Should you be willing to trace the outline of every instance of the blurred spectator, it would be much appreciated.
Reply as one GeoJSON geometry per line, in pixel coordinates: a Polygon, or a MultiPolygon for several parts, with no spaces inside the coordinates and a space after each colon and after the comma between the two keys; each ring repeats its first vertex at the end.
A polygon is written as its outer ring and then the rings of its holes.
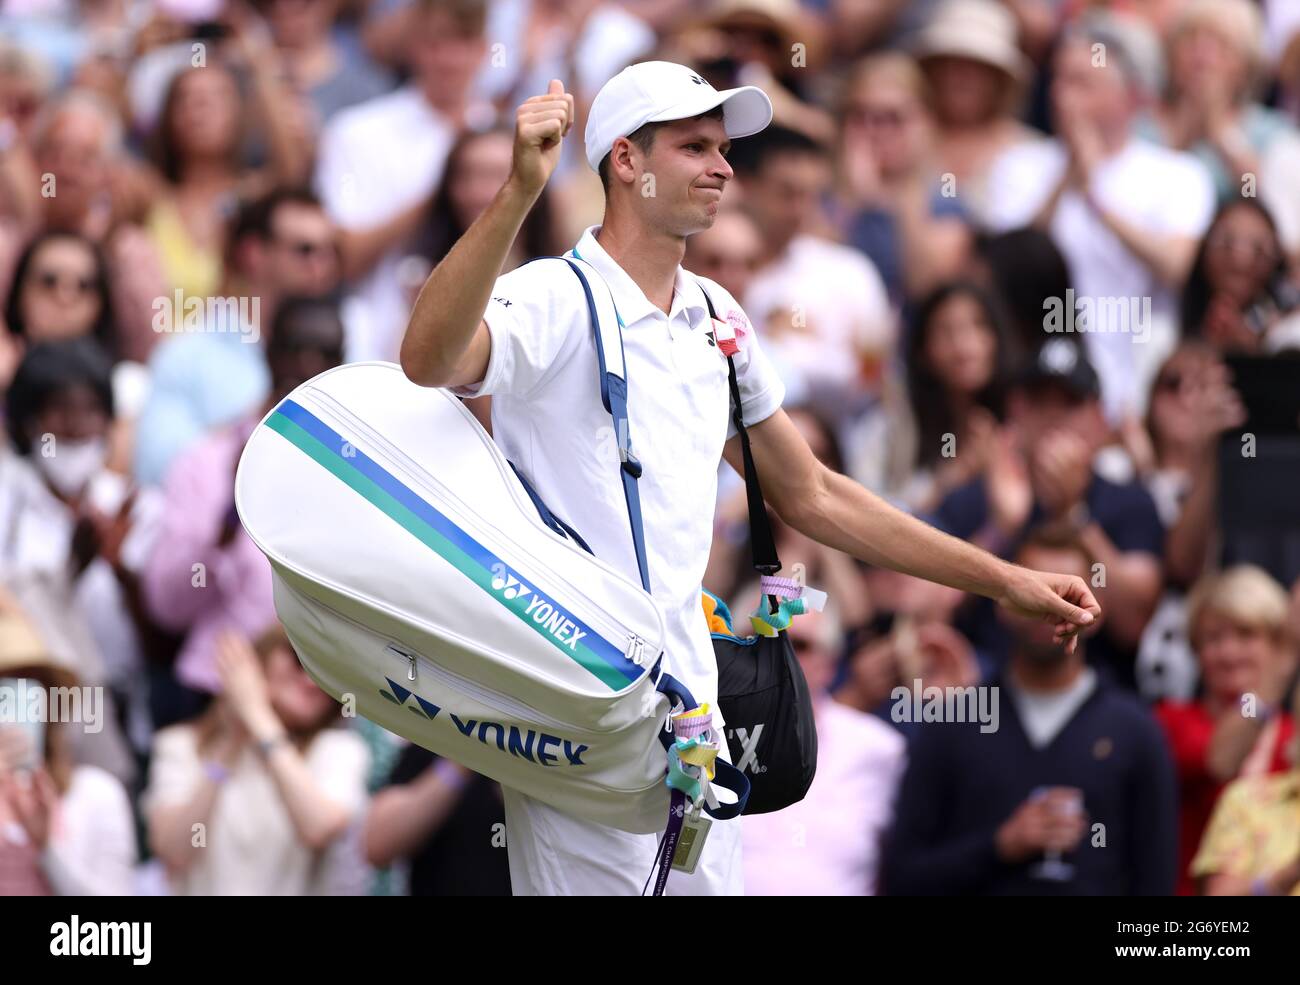
{"type": "Polygon", "coordinates": [[[1197,682],[1196,662],[1187,637],[1185,592],[1208,566],[1218,526],[1214,508],[1218,479],[1217,444],[1224,431],[1242,425],[1245,416],[1240,398],[1227,381],[1227,371],[1214,352],[1202,343],[1188,342],[1179,347],[1161,367],[1153,387],[1147,422],[1155,453],[1155,470],[1143,479],[1168,534],[1164,554],[1166,590],[1145,629],[1138,650],[1136,673],[1139,692],[1150,701],[1158,698],[1191,699],[1197,682]]]}
{"type": "Polygon", "coordinates": [[[972,240],[954,182],[945,187],[935,167],[935,132],[930,93],[924,76],[914,61],[903,54],[887,53],[866,58],[855,66],[847,82],[841,106],[842,125],[839,136],[839,205],[847,213],[841,220],[849,243],[862,251],[878,267],[892,300],[899,305],[904,297],[916,299],[957,274],[966,261],[972,240]]]}
{"type": "Polygon", "coordinates": [[[1156,103],[1150,118],[1138,121],[1137,133],[1196,156],[1210,173],[1220,202],[1243,194],[1243,182],[1259,176],[1261,160],[1273,142],[1292,128],[1285,116],[1256,102],[1265,63],[1263,21],[1257,5],[1249,0],[1189,0],[1175,18],[1167,36],[1168,81],[1162,100],[1156,103]]]}
{"type": "Polygon", "coordinates": [[[818,744],[817,775],[803,800],[781,811],[743,817],[742,828],[746,895],[873,895],[876,890],[882,834],[889,825],[896,789],[903,769],[905,740],[881,720],[834,700],[828,692],[842,638],[833,609],[822,612],[809,612],[793,620],[787,633],[812,693],[818,744]]]}
{"type": "Polygon", "coordinates": [[[1076,303],[1086,302],[1091,310],[1079,313],[1078,324],[1069,298],[1058,299],[1056,320],[1042,322],[1047,331],[1084,331],[1089,355],[1101,376],[1106,417],[1114,424],[1136,428],[1143,398],[1159,362],[1173,348],[1175,295],[1192,265],[1196,241],[1210,222],[1214,199],[1212,186],[1202,166],[1192,158],[1134,138],[1131,127],[1145,84],[1127,25],[1112,19],[1092,19],[1067,29],[1055,56],[1051,97],[1057,140],[1014,148],[999,159],[990,178],[990,223],[998,231],[1032,224],[1050,232],[1068,260],[1076,303]],[[1093,44],[1105,45],[1106,65],[1094,66],[1093,44]]]}
{"type": "Polygon", "coordinates": [[[412,743],[401,750],[386,787],[373,797],[365,828],[366,856],[375,867],[403,860],[409,863],[408,891],[411,896],[508,896],[511,892],[502,797],[499,784],[412,743]]]}
{"type": "MultiPolygon", "coordinates": [[[[92,722],[64,720],[48,714],[44,722],[0,723],[0,896],[121,896],[131,894],[137,849],[131,807],[122,783],[99,767],[75,762],[69,734],[74,730],[92,727],[92,722]]],[[[0,591],[0,687],[11,690],[5,701],[31,709],[34,690],[45,690],[42,706],[65,714],[62,695],[78,687],[77,677],[56,661],[14,599],[0,591]]]]}
{"type": "Polygon", "coordinates": [[[961,206],[978,223],[983,225],[999,202],[990,198],[990,171],[996,159],[1011,148],[1040,146],[1042,136],[1016,119],[1017,108],[1032,74],[1032,65],[1017,46],[1017,26],[1011,11],[995,0],[944,0],[913,41],[912,49],[930,84],[938,127],[939,149],[936,169],[953,178],[961,206]]]}
{"type": "Polygon", "coordinates": [[[745,297],[759,264],[763,247],[759,232],[753,220],[741,209],[719,212],[712,227],[688,238],[683,266],[695,274],[716,281],[734,297],[745,297]]]}
{"type": "Polygon", "coordinates": [[[380,96],[391,88],[391,80],[365,58],[351,57],[334,39],[331,32],[343,5],[342,0],[258,0],[258,6],[265,17],[276,51],[293,88],[307,95],[314,110],[316,131],[336,113],[351,106],[380,96]]]}
{"type": "Polygon", "coordinates": [[[151,238],[139,224],[147,213],[156,184],[147,165],[126,152],[120,113],[98,93],[74,87],[43,107],[36,128],[36,166],[41,178],[29,185],[42,230],[86,238],[100,249],[111,286],[112,316],[116,326],[112,356],[143,363],[156,336],[149,328],[154,299],[165,289],[162,265],[151,238]]]}
{"type": "Polygon", "coordinates": [[[343,274],[356,285],[344,308],[347,360],[396,359],[409,308],[400,273],[401,249],[426,216],[456,134],[474,124],[490,122],[471,101],[471,85],[488,52],[485,0],[415,0],[405,44],[405,59],[412,80],[399,90],[338,113],[321,134],[315,184],[329,215],[342,229],[343,274]]]}
{"type": "Polygon", "coordinates": [[[660,51],[660,57],[694,66],[707,81],[720,91],[743,85],[758,85],[772,100],[775,124],[795,129],[818,142],[830,143],[835,123],[818,98],[821,81],[807,67],[823,64],[824,31],[808,7],[795,0],[716,0],[674,32],[660,51]]]}
{"type": "MultiPolygon", "coordinates": [[[[110,686],[105,698],[116,708],[115,693],[127,702],[128,731],[139,744],[147,742],[149,730],[142,674],[146,642],[153,628],[140,603],[138,576],[157,531],[159,503],[150,495],[138,495],[126,478],[107,469],[108,435],[115,414],[108,359],[93,339],[82,338],[39,344],[28,350],[6,394],[6,421],[14,453],[6,453],[0,476],[0,580],[12,591],[56,654],[88,685],[110,686]]],[[[101,733],[79,735],[78,759],[97,763],[127,781],[134,775],[115,711],[101,733]]]]}
{"type": "Polygon", "coordinates": [[[0,344],[0,387],[8,383],[25,347],[33,343],[83,337],[94,338],[113,361],[112,382],[117,415],[110,444],[110,465],[122,470],[129,459],[134,425],[148,388],[148,372],[144,366],[130,358],[132,346],[124,346],[116,315],[121,310],[109,285],[113,279],[99,247],[77,233],[46,231],[36,236],[19,257],[3,315],[10,332],[0,344]]]}
{"type": "Polygon", "coordinates": [[[101,257],[93,242],[75,233],[51,231],[41,234],[28,244],[14,270],[13,283],[5,308],[5,321],[10,332],[28,343],[34,343],[89,336],[94,337],[107,352],[113,349],[112,313],[107,272],[101,257]]]}
{"type": "MultiPolygon", "coordinates": [[[[552,77],[565,80],[566,90],[574,95],[579,118],[585,121],[586,111],[601,86],[625,67],[648,58],[656,40],[654,32],[626,5],[606,0],[498,0],[487,5],[486,35],[510,54],[501,62],[484,63],[475,80],[475,93],[493,102],[499,114],[512,114],[517,106],[530,96],[545,92],[552,77]]],[[[584,164],[580,140],[574,140],[566,153],[568,166],[584,164]]]]}
{"type": "MultiPolygon", "coordinates": [[[[875,617],[848,633],[845,658],[839,683],[833,692],[836,700],[848,706],[880,717],[910,738],[921,723],[895,720],[891,713],[895,688],[901,686],[910,690],[918,679],[924,687],[967,687],[979,683],[979,667],[970,644],[930,607],[935,599],[906,590],[887,597],[871,591],[875,617]]],[[[873,570],[866,580],[874,590],[881,585],[875,574],[894,575],[885,569],[873,570]]],[[[929,584],[901,576],[920,585],[929,584]]]]}
{"type": "Polygon", "coordinates": [[[12,130],[8,138],[16,143],[30,144],[33,124],[42,105],[49,96],[55,81],[48,65],[32,50],[6,37],[0,41],[0,119],[9,121],[12,130]]]}
{"type": "Polygon", "coordinates": [[[214,431],[183,453],[169,469],[163,488],[165,505],[160,535],[143,573],[144,596],[149,612],[164,628],[188,633],[176,665],[176,678],[184,687],[202,692],[218,692],[221,686],[216,659],[216,639],[222,631],[233,627],[252,637],[275,622],[270,565],[242,528],[234,504],[234,473],[244,444],[265,414],[298,385],[341,362],[342,327],[334,307],[325,301],[291,299],[280,305],[265,354],[271,380],[270,394],[263,404],[231,424],[214,431]]]}
{"type": "Polygon", "coordinates": [[[1178,893],[1189,896],[1197,891],[1191,864],[1215,806],[1227,783],[1235,778],[1285,772],[1288,768],[1287,747],[1295,731],[1292,719],[1282,706],[1296,664],[1287,635],[1288,600],[1285,591],[1262,570],[1245,565],[1207,576],[1193,589],[1187,604],[1189,636],[1199,659],[1203,684],[1200,698],[1193,702],[1163,702],[1155,712],[1168,737],[1178,770],[1181,794],[1178,893]]]}
{"type": "Polygon", "coordinates": [[[234,51],[247,46],[241,62],[252,74],[252,89],[257,115],[266,128],[269,165],[262,171],[244,170],[245,131],[253,114],[246,105],[234,69],[221,62],[180,71],[171,80],[153,137],[152,158],[164,184],[145,220],[145,226],[160,257],[166,291],[180,290],[184,296],[209,296],[216,292],[223,278],[222,262],[226,233],[242,199],[252,199],[275,187],[299,183],[307,177],[307,159],[286,126],[292,115],[282,105],[286,98],[273,74],[275,59],[270,51],[257,46],[251,32],[236,36],[223,50],[234,51]]]}
{"type": "MultiPolygon", "coordinates": [[[[1080,347],[1068,338],[1057,336],[1044,345],[1037,360],[1007,393],[1007,423],[991,441],[983,474],[947,495],[933,516],[940,528],[1003,555],[1040,522],[1060,522],[1072,526],[1097,567],[1087,578],[1103,607],[1104,621],[1099,634],[1088,646],[1095,664],[1106,669],[1116,684],[1133,687],[1135,648],[1161,593],[1164,532],[1149,493],[1138,483],[1116,484],[1097,473],[1092,463],[1105,430],[1099,402],[1100,382],[1080,347]]],[[[1003,638],[991,618],[992,604],[980,599],[968,615],[971,640],[994,663],[1005,647],[1003,638]]]]}
{"type": "MultiPolygon", "coordinates": [[[[1300,819],[1294,805],[1300,794],[1300,736],[1294,736],[1287,751],[1291,769],[1270,775],[1257,775],[1235,779],[1224,789],[1192,865],[1192,873],[1202,881],[1204,895],[1300,895],[1300,819]]],[[[1291,699],[1294,708],[1300,690],[1291,699]]]]}
{"type": "Polygon", "coordinates": [[[53,0],[33,3],[9,2],[0,15],[0,26],[8,36],[49,62],[61,82],[74,81],[77,68],[99,53],[122,47],[129,41],[131,30],[139,24],[142,12],[139,5],[111,0],[53,0]]]}
{"type": "Polygon", "coordinates": [[[219,303],[206,305],[193,328],[189,325],[187,312],[167,296],[160,299],[156,311],[161,316],[164,305],[174,310],[172,325],[163,324],[174,334],[159,345],[150,360],[151,391],[140,416],[135,445],[134,471],[141,483],[160,483],[171,463],[209,429],[227,424],[261,404],[270,386],[265,354],[267,327],[273,325],[281,299],[288,296],[323,297],[332,294],[339,285],[339,266],[335,231],[315,195],[305,190],[284,187],[245,205],[234,220],[219,303]]]}
{"type": "Polygon", "coordinates": [[[1292,281],[1272,217],[1256,199],[1242,198],[1224,204],[1204,236],[1183,289],[1182,316],[1184,333],[1190,337],[1203,338],[1222,352],[1273,352],[1297,326],[1286,318],[1300,305],[1300,288],[1292,281]]]}
{"type": "Polygon", "coordinates": [[[91,242],[74,233],[44,232],[31,241],[18,258],[3,312],[8,334],[0,343],[0,387],[7,386],[27,344],[92,335],[109,352],[113,347],[113,311],[109,293],[109,280],[101,255],[91,242]]]}
{"type": "MultiPolygon", "coordinates": [[[[459,136],[449,152],[442,179],[427,215],[415,233],[411,245],[412,253],[403,259],[399,268],[408,306],[413,306],[430,272],[442,260],[473,222],[489,205],[508,177],[512,160],[513,132],[501,128],[479,132],[466,131],[459,136]]],[[[508,271],[534,258],[557,255],[568,249],[560,241],[554,207],[555,197],[549,186],[541,192],[525,220],[502,271],[508,271]]],[[[467,406],[487,431],[491,433],[491,400],[489,396],[465,400],[467,406]]]]}
{"type": "Polygon", "coordinates": [[[1010,379],[1009,348],[1003,318],[992,297],[972,282],[956,280],[940,285],[918,304],[906,345],[907,407],[896,413],[873,415],[856,436],[867,444],[855,447],[853,460],[858,480],[906,508],[920,512],[934,510],[947,494],[984,473],[1002,409],[1003,388],[1010,379]]]}
{"type": "Polygon", "coordinates": [[[1007,322],[1008,363],[1017,369],[1036,358],[1039,350],[1052,335],[1045,331],[1045,316],[1049,309],[1066,298],[1071,281],[1066,260],[1050,235],[1041,228],[1025,227],[999,233],[982,235],[976,240],[975,253],[969,266],[969,276],[985,286],[997,299],[1007,322]]]}
{"type": "Polygon", "coordinates": [[[856,251],[814,233],[821,218],[820,204],[830,187],[830,165],[825,151],[805,136],[773,126],[753,138],[749,151],[757,154],[754,171],[742,178],[745,204],[763,236],[763,259],[742,302],[750,320],[761,334],[787,384],[790,403],[811,402],[837,428],[863,409],[866,397],[878,387],[895,343],[895,327],[884,286],[872,263],[856,251]]]}
{"type": "Polygon", "coordinates": [[[41,110],[33,135],[36,166],[49,193],[39,194],[41,185],[30,190],[40,208],[40,220],[46,229],[76,233],[103,244],[118,221],[139,218],[140,210],[148,204],[145,192],[138,185],[143,169],[139,162],[132,163],[125,151],[122,122],[113,107],[95,93],[74,89],[58,96],[41,110]]]}
{"type": "Polygon", "coordinates": [[[278,625],[261,635],[254,646],[236,631],[218,636],[216,663],[223,693],[198,720],[165,728],[156,737],[148,787],[143,797],[151,848],[165,866],[171,889],[178,895],[321,895],[333,884],[343,853],[337,850],[347,829],[365,810],[366,745],[357,735],[337,726],[341,706],[318,688],[300,665],[289,641],[278,625]]]}
{"type": "MultiPolygon", "coordinates": [[[[442,180],[428,212],[413,239],[413,253],[423,261],[408,282],[417,294],[433,267],[441,261],[470,226],[486,209],[509,176],[512,159],[513,132],[499,128],[481,132],[467,132],[458,137],[448,154],[442,180]]],[[[544,188],[522,226],[503,269],[503,273],[537,257],[554,255],[568,249],[557,236],[551,196],[544,188]]]]}
{"type": "MultiPolygon", "coordinates": [[[[926,722],[908,748],[909,763],[900,790],[894,825],[884,850],[884,891],[889,894],[1059,895],[1168,895],[1175,876],[1176,791],[1169,756],[1157,724],[1133,697],[1111,686],[1085,664],[1085,640],[1072,655],[1054,641],[1051,625],[1001,611],[1014,642],[1006,672],[987,685],[1000,693],[998,726],[986,733],[977,722],[926,722]]],[[[1027,566],[1089,577],[1090,552],[1067,535],[1042,531],[1024,545],[1014,560],[1027,566]]]]}

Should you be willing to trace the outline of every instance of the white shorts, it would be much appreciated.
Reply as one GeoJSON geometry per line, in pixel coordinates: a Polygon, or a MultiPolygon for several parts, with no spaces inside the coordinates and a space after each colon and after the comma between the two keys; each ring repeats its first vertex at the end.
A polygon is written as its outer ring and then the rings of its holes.
{"type": "MultiPolygon", "coordinates": [[[[640,895],[654,866],[662,833],[636,834],[584,820],[506,787],[504,793],[507,849],[513,895],[640,895]]],[[[666,883],[665,896],[744,895],[742,855],[741,817],[725,821],[713,820],[695,873],[671,871],[666,883]]],[[[720,757],[730,759],[725,744],[720,757]]]]}

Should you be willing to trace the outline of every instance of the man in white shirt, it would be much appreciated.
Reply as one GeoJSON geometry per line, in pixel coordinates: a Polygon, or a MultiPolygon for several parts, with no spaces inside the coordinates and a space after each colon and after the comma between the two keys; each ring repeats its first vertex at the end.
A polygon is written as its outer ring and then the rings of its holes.
{"type": "Polygon", "coordinates": [[[343,306],[347,361],[395,358],[409,309],[401,277],[403,247],[426,217],[454,139],[472,113],[469,96],[474,79],[487,54],[485,0],[418,0],[408,43],[408,63],[412,72],[412,81],[401,89],[338,113],[321,134],[315,187],[331,218],[340,228],[344,275],[354,285],[343,306]]]}
{"type": "Polygon", "coordinates": [[[743,177],[744,205],[762,233],[763,256],[744,297],[745,309],[753,319],[791,391],[791,400],[810,403],[839,428],[851,421],[878,394],[879,374],[890,361],[895,343],[895,321],[883,281],[873,263],[859,251],[809,231],[833,175],[825,151],[808,137],[776,126],[762,138],[753,173],[743,177]]]}
{"type": "Polygon", "coordinates": [[[1214,192],[1208,173],[1194,158],[1133,137],[1130,130],[1140,97],[1140,70],[1126,54],[1123,35],[1086,24],[1069,32],[1058,49],[1052,89],[1053,112],[1060,139],[1020,145],[1004,153],[990,173],[989,222],[997,231],[1032,225],[1048,230],[1068,261],[1077,304],[1093,309],[1076,323],[1067,311],[1045,312],[1044,331],[1084,331],[1089,355],[1102,381],[1104,409],[1115,425],[1142,415],[1150,380],[1176,341],[1176,296],[1191,266],[1199,238],[1208,227],[1214,210],[1214,192]]]}
{"type": "MultiPolygon", "coordinates": [[[[784,521],[815,539],[866,560],[974,591],[1054,622],[1059,640],[1067,642],[1101,611],[1082,580],[1019,569],[896,511],[847,478],[822,468],[780,405],[784,390],[742,309],[725,290],[680,268],[686,237],[711,225],[732,170],[725,159],[731,139],[759,131],[771,120],[771,103],[753,86],[719,92],[685,66],[650,61],[631,66],[604,85],[593,102],[586,126],[585,156],[607,185],[604,223],[587,231],[573,251],[600,274],[592,289],[610,291],[622,322],[633,451],[644,467],[639,486],[651,592],[666,612],[670,669],[713,714],[716,732],[723,735],[711,638],[701,604],[701,578],[709,555],[719,458],[742,469],[740,441],[729,423],[726,361],[713,341],[703,290],[738,338],[736,365],[742,408],[765,496],[784,521]]],[[[553,79],[546,95],[529,98],[517,111],[513,171],[494,200],[432,273],[416,302],[400,354],[408,378],[466,396],[492,395],[493,436],[553,511],[576,526],[595,554],[631,575],[638,572],[610,418],[600,399],[597,358],[583,290],[561,261],[540,261],[497,276],[522,223],[553,172],[574,117],[574,99],[553,79]]],[[[512,883],[515,894],[634,894],[641,890],[656,855],[657,835],[632,834],[595,824],[507,790],[506,813],[512,883]]],[[[714,822],[695,873],[674,872],[667,884],[669,894],[739,894],[743,888],[738,821],[714,822]]]]}

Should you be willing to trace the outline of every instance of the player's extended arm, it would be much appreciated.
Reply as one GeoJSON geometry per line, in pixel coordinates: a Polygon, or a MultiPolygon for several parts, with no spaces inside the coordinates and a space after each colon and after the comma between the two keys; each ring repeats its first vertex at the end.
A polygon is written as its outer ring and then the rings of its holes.
{"type": "Polygon", "coordinates": [[[560,80],[551,80],[549,93],[528,99],[518,108],[511,174],[486,210],[478,217],[429,276],[416,301],[401,345],[400,360],[404,372],[411,381],[426,386],[453,386],[479,383],[485,375],[492,346],[483,317],[496,279],[524,221],[558,162],[562,139],[573,124],[573,96],[565,93],[560,80]]]}
{"type": "MultiPolygon", "coordinates": [[[[830,470],[815,458],[800,432],[781,409],[748,430],[753,455],[765,498],[785,523],[813,539],[865,561],[996,600],[1013,611],[1055,622],[1058,642],[1068,639],[1073,650],[1077,632],[1100,615],[1100,607],[1082,579],[1024,569],[938,530],[885,502],[855,481],[830,470]]],[[[743,476],[739,435],[728,440],[723,456],[743,476]]]]}

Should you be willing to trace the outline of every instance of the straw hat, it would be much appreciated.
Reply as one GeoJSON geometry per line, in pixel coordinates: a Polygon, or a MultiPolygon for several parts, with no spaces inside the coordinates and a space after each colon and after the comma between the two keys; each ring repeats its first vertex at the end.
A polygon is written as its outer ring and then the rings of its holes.
{"type": "Polygon", "coordinates": [[[71,687],[77,684],[76,674],[57,661],[27,616],[9,593],[0,588],[0,678],[33,678],[51,687],[71,687]]]}
{"type": "Polygon", "coordinates": [[[722,29],[730,27],[745,28],[766,28],[771,30],[779,37],[782,49],[788,53],[790,46],[805,33],[805,22],[798,0],[721,0],[709,9],[702,19],[702,24],[722,29]]]}
{"type": "Polygon", "coordinates": [[[946,0],[929,21],[917,34],[912,45],[912,53],[919,59],[938,57],[956,57],[969,59],[997,68],[1018,82],[1025,82],[1033,72],[1031,63],[1017,45],[1018,29],[1013,14],[995,0],[946,0]]]}

